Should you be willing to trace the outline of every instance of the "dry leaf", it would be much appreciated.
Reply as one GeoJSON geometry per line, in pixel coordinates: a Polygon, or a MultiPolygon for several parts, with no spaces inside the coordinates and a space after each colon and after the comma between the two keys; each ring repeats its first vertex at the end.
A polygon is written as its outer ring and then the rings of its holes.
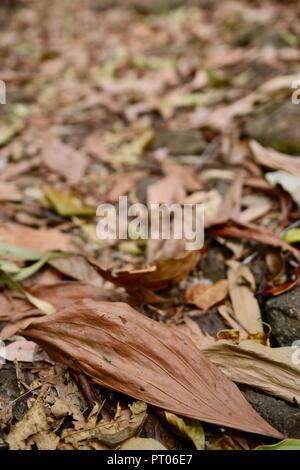
{"type": "Polygon", "coordinates": [[[85,156],[80,153],[76,150],[60,141],[59,139],[55,138],[46,144],[42,155],[43,161],[48,168],[54,172],[64,177],[70,185],[74,185],[80,182],[80,181],[84,175],[88,162],[85,156]]]}
{"type": "Polygon", "coordinates": [[[21,420],[12,427],[6,439],[10,449],[13,450],[27,450],[31,448],[31,445],[26,441],[31,437],[43,431],[48,431],[49,427],[45,410],[41,397],[39,397],[21,420]]]}
{"type": "Polygon", "coordinates": [[[62,439],[67,443],[78,449],[82,445],[88,443],[91,441],[100,443],[110,447],[114,447],[124,441],[136,435],[142,426],[146,416],[147,405],[142,402],[136,402],[131,405],[129,405],[130,413],[128,409],[122,409],[118,406],[116,414],[113,420],[108,421],[102,420],[100,423],[91,425],[89,422],[84,426],[82,430],[73,430],[67,429],[62,432],[62,439]]]}
{"type": "Polygon", "coordinates": [[[134,437],[124,442],[121,446],[117,447],[117,450],[130,450],[139,451],[150,450],[154,451],[163,450],[167,450],[160,442],[152,438],[146,438],[134,437]]]}
{"type": "Polygon", "coordinates": [[[251,340],[247,340],[237,345],[227,341],[219,341],[203,349],[203,353],[227,375],[232,380],[238,383],[245,384],[258,389],[287,401],[294,403],[300,403],[300,392],[299,388],[300,374],[298,365],[292,364],[293,350],[291,347],[270,348],[251,340]]]}
{"type": "Polygon", "coordinates": [[[16,202],[22,200],[22,195],[15,184],[13,183],[9,183],[1,182],[0,191],[0,201],[12,201],[16,202]]]}
{"type": "Polygon", "coordinates": [[[176,329],[158,323],[137,312],[125,303],[97,302],[86,299],[75,304],[61,312],[48,317],[34,320],[21,332],[25,337],[38,343],[56,360],[74,369],[90,376],[94,382],[144,401],[177,414],[246,431],[280,437],[281,434],[264,421],[251,407],[233,383],[228,380],[213,364],[207,361],[195,345],[176,329]]]}
{"type": "Polygon", "coordinates": [[[34,362],[35,354],[37,349],[37,345],[33,342],[21,339],[14,342],[5,346],[5,356],[6,360],[11,361],[15,361],[15,360],[23,362],[34,362]]]}
{"type": "Polygon", "coordinates": [[[186,419],[180,418],[174,414],[169,412],[164,412],[165,416],[168,422],[173,429],[175,433],[187,438],[192,441],[194,445],[197,450],[204,450],[205,446],[205,436],[204,431],[200,422],[196,420],[186,419]]]}
{"type": "MultiPolygon", "coordinates": [[[[82,282],[62,281],[58,283],[49,285],[36,285],[28,290],[29,293],[47,302],[49,302],[58,310],[83,298],[90,298],[94,300],[115,301],[129,301],[128,297],[125,293],[117,291],[116,289],[106,289],[102,287],[98,287],[82,282]]],[[[15,322],[24,318],[41,315],[38,310],[33,310],[32,305],[23,297],[13,291],[6,291],[5,294],[0,294],[0,318],[2,321],[15,322]]]]}
{"type": "Polygon", "coordinates": [[[290,252],[299,260],[300,258],[300,251],[290,245],[280,238],[273,232],[263,227],[253,224],[249,224],[243,223],[239,221],[233,221],[220,227],[214,227],[208,229],[208,233],[212,234],[226,237],[230,237],[240,239],[253,240],[264,244],[274,246],[290,252]]]}
{"type": "Polygon", "coordinates": [[[195,305],[199,308],[205,310],[209,309],[226,298],[228,294],[228,281],[223,279],[218,281],[211,285],[198,284],[191,286],[188,290],[186,294],[186,298],[187,302],[195,305]]]}
{"type": "Polygon", "coordinates": [[[0,224],[0,242],[25,248],[42,251],[49,251],[53,250],[66,251],[75,251],[68,236],[56,229],[35,229],[11,223],[5,223],[1,221],[0,224]]]}
{"type": "Polygon", "coordinates": [[[98,274],[91,264],[82,256],[78,255],[72,255],[67,257],[54,259],[48,263],[54,268],[65,275],[71,278],[99,287],[103,287],[103,281],[102,277],[98,274]]]}
{"type": "Polygon", "coordinates": [[[235,316],[239,323],[250,333],[262,333],[263,329],[260,308],[254,294],[255,288],[255,282],[254,277],[249,268],[234,261],[230,261],[230,268],[228,271],[228,280],[229,292],[235,316]]]}
{"type": "Polygon", "coordinates": [[[170,259],[166,259],[158,262],[153,266],[147,268],[128,271],[129,270],[118,271],[114,273],[110,270],[102,267],[94,260],[89,260],[101,276],[105,279],[117,285],[124,287],[129,291],[133,291],[142,288],[146,288],[152,290],[158,290],[173,284],[177,283],[184,278],[195,268],[198,257],[198,252],[194,251],[189,251],[178,257],[170,259]]]}
{"type": "Polygon", "coordinates": [[[293,157],[283,154],[272,149],[268,149],[264,147],[253,139],[250,143],[250,147],[255,159],[259,164],[269,168],[277,170],[281,170],[287,172],[300,179],[300,161],[297,157],[293,157]]]}

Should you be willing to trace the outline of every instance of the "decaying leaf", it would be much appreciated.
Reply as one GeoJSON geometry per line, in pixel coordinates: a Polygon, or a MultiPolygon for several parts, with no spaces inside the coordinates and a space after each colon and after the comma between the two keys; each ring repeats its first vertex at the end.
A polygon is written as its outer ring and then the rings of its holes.
{"type": "Polygon", "coordinates": [[[35,402],[32,407],[28,410],[22,420],[15,424],[10,431],[6,439],[10,449],[13,450],[27,450],[31,448],[31,445],[26,441],[39,433],[44,431],[48,431],[50,426],[48,422],[42,398],[40,396],[35,402]]]}
{"type": "Polygon", "coordinates": [[[232,380],[239,383],[248,385],[264,391],[269,394],[276,396],[290,402],[300,402],[299,382],[300,378],[299,366],[292,363],[293,351],[292,347],[270,348],[255,341],[248,340],[236,345],[226,341],[219,341],[203,349],[203,353],[227,375],[232,380]]]}
{"type": "Polygon", "coordinates": [[[175,432],[176,433],[185,437],[192,441],[194,445],[197,450],[204,450],[205,446],[205,434],[200,422],[195,420],[187,419],[180,418],[174,414],[169,412],[164,412],[165,416],[168,422],[175,432]]]}
{"type": "Polygon", "coordinates": [[[239,323],[250,333],[258,333],[263,331],[260,309],[258,302],[254,296],[255,284],[254,276],[253,275],[248,267],[241,265],[237,262],[231,260],[230,264],[230,268],[228,272],[228,278],[229,292],[235,316],[239,323]]]}
{"type": "Polygon", "coordinates": [[[109,421],[102,420],[97,425],[88,423],[81,429],[77,427],[76,431],[68,429],[62,432],[62,437],[65,442],[72,445],[74,448],[78,448],[83,444],[92,441],[103,444],[111,448],[116,446],[122,442],[129,439],[138,433],[146,417],[147,404],[140,402],[136,402],[129,406],[129,410],[118,407],[116,414],[113,420],[109,421]]]}
{"type": "Polygon", "coordinates": [[[208,310],[213,306],[217,304],[226,298],[228,294],[228,284],[227,280],[219,280],[214,284],[210,285],[200,284],[196,284],[189,288],[186,294],[186,300],[191,303],[204,310],[208,310]]]}
{"type": "Polygon", "coordinates": [[[98,384],[130,395],[136,398],[180,415],[243,430],[279,437],[282,435],[265,422],[251,407],[233,383],[228,380],[213,364],[206,360],[197,347],[176,329],[158,323],[142,315],[124,303],[96,302],[89,300],[83,300],[55,315],[34,320],[21,332],[25,337],[38,343],[55,359],[72,368],[88,375],[98,384]]]}

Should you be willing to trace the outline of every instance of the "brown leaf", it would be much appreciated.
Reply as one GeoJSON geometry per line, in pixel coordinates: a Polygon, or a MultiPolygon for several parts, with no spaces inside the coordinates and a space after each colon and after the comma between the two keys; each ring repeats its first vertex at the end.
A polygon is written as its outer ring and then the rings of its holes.
{"type": "Polygon", "coordinates": [[[96,302],[86,299],[59,313],[48,317],[35,320],[21,333],[26,337],[40,344],[53,358],[74,369],[90,376],[95,383],[129,395],[177,414],[246,431],[280,437],[280,433],[274,429],[253,410],[233,383],[227,380],[223,374],[208,361],[204,357],[195,345],[184,335],[174,328],[160,324],[139,313],[124,303],[96,302]]]}
{"type": "Polygon", "coordinates": [[[295,248],[283,240],[279,238],[280,237],[269,230],[263,227],[258,226],[254,224],[249,224],[243,223],[239,221],[232,221],[232,222],[222,225],[218,227],[209,228],[208,230],[210,234],[240,239],[244,239],[253,240],[264,244],[274,246],[283,249],[283,250],[292,252],[297,259],[300,259],[300,254],[299,250],[295,248]]]}
{"type": "Polygon", "coordinates": [[[63,431],[62,436],[63,440],[67,443],[71,443],[74,448],[79,448],[79,446],[85,443],[90,443],[90,441],[95,441],[110,447],[114,447],[122,442],[131,438],[140,430],[146,417],[147,405],[143,402],[136,402],[129,406],[130,410],[126,409],[122,409],[118,406],[116,414],[113,420],[107,421],[103,420],[96,424],[89,424],[89,422],[81,429],[76,431],[67,429],[63,431]]]}
{"type": "Polygon", "coordinates": [[[129,291],[133,291],[137,289],[144,288],[152,290],[158,290],[173,284],[177,283],[188,275],[196,266],[198,256],[198,252],[190,251],[176,258],[168,259],[160,261],[156,264],[148,268],[129,271],[125,270],[114,273],[110,270],[99,266],[95,260],[89,260],[103,278],[125,288],[129,291]]]}
{"type": "Polygon", "coordinates": [[[228,276],[229,292],[235,316],[239,323],[246,329],[248,333],[262,333],[263,331],[260,308],[257,300],[254,295],[255,285],[254,277],[249,268],[235,261],[231,261],[228,276]]]}
{"type": "Polygon", "coordinates": [[[15,184],[11,183],[1,182],[0,193],[0,201],[12,201],[16,202],[22,200],[22,195],[15,184]]]}
{"type": "Polygon", "coordinates": [[[299,159],[283,154],[272,149],[265,148],[253,139],[250,143],[250,147],[256,161],[260,164],[266,167],[278,170],[282,170],[287,172],[300,179],[300,163],[299,159]]]}
{"type": "MultiPolygon", "coordinates": [[[[109,301],[128,301],[128,297],[125,293],[119,292],[115,289],[106,289],[102,287],[97,287],[83,282],[64,281],[49,285],[37,285],[27,290],[30,294],[50,303],[58,310],[83,298],[89,298],[96,301],[100,300],[109,301]]],[[[32,306],[26,299],[14,291],[6,291],[5,294],[0,294],[0,319],[3,321],[13,322],[34,316],[39,316],[42,314],[37,310],[33,310],[32,306]]]]}
{"type": "Polygon", "coordinates": [[[299,382],[300,378],[299,365],[293,364],[292,360],[293,348],[289,347],[271,348],[252,340],[246,340],[237,345],[227,341],[219,341],[203,349],[203,353],[215,364],[232,380],[238,383],[245,384],[258,389],[287,401],[300,403],[300,399],[299,382]]]}
{"type": "Polygon", "coordinates": [[[62,251],[74,251],[74,247],[72,245],[69,237],[65,234],[56,229],[34,229],[21,225],[10,223],[5,223],[0,220],[0,242],[25,248],[41,251],[59,250],[62,251]]]}
{"type": "Polygon", "coordinates": [[[32,159],[10,164],[5,170],[0,173],[0,181],[7,181],[12,180],[18,176],[28,172],[33,169],[37,168],[40,164],[40,159],[41,158],[37,157],[32,159]]]}
{"type": "Polygon", "coordinates": [[[131,191],[136,183],[141,180],[147,176],[147,172],[140,170],[132,171],[127,173],[113,174],[113,181],[112,186],[109,191],[107,195],[107,201],[111,202],[115,202],[119,197],[131,191]]]}
{"type": "Polygon", "coordinates": [[[65,144],[58,139],[55,138],[46,144],[42,155],[43,161],[48,168],[54,172],[64,177],[70,185],[77,184],[83,176],[87,167],[87,161],[86,157],[71,147],[65,144]]]}
{"type": "Polygon", "coordinates": [[[212,285],[197,284],[190,287],[186,294],[186,300],[190,303],[195,305],[201,309],[205,310],[209,309],[226,298],[228,294],[228,281],[223,279],[218,281],[212,285]]]}
{"type": "Polygon", "coordinates": [[[48,422],[44,406],[41,398],[38,398],[22,419],[12,427],[6,439],[7,444],[8,443],[10,450],[23,450],[30,449],[31,445],[26,441],[31,437],[43,431],[48,431],[50,426],[48,422]]]}

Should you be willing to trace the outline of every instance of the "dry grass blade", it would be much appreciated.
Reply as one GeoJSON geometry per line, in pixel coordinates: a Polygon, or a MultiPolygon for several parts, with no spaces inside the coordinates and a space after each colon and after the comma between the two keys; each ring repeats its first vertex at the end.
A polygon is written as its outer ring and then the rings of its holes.
{"type": "Polygon", "coordinates": [[[162,325],[142,315],[124,303],[96,302],[86,299],[75,304],[50,318],[35,319],[22,333],[25,337],[38,343],[55,359],[72,368],[88,375],[98,384],[126,394],[177,414],[224,426],[275,437],[281,437],[280,433],[273,428],[254,411],[233,383],[226,378],[199,350],[187,337],[174,328],[162,325]]]}

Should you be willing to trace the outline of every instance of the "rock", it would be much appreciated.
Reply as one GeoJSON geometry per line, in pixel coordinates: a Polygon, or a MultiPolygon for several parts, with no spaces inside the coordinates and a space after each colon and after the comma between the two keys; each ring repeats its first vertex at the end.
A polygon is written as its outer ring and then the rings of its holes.
{"type": "Polygon", "coordinates": [[[294,287],[294,289],[279,296],[268,299],[263,308],[263,320],[271,325],[272,329],[272,336],[276,341],[279,346],[291,346],[293,342],[300,339],[300,286],[294,287]]]}
{"type": "Polygon", "coordinates": [[[226,271],[225,262],[226,260],[222,250],[211,246],[206,254],[202,255],[200,259],[200,267],[204,277],[209,279],[214,282],[226,278],[226,271]]]}
{"type": "Polygon", "coordinates": [[[256,411],[270,424],[288,437],[293,438],[300,438],[300,406],[289,404],[281,400],[262,393],[251,390],[247,390],[244,394],[246,398],[256,411]]]}
{"type": "Polygon", "coordinates": [[[186,131],[164,130],[157,133],[152,147],[156,148],[167,147],[169,151],[172,156],[189,155],[196,155],[202,153],[206,146],[206,142],[203,137],[201,133],[197,131],[186,131]]]}
{"type": "Polygon", "coordinates": [[[277,151],[293,155],[300,155],[300,135],[299,131],[300,125],[300,106],[295,105],[290,100],[283,101],[272,101],[265,104],[258,105],[251,114],[246,117],[242,125],[243,129],[243,133],[245,136],[256,140],[266,147],[272,147],[277,151]]]}
{"type": "Polygon", "coordinates": [[[198,317],[193,319],[197,324],[203,332],[208,334],[216,339],[217,339],[217,335],[219,331],[228,328],[228,327],[225,323],[220,315],[219,315],[216,307],[214,307],[208,311],[204,314],[202,314],[198,317]]]}

